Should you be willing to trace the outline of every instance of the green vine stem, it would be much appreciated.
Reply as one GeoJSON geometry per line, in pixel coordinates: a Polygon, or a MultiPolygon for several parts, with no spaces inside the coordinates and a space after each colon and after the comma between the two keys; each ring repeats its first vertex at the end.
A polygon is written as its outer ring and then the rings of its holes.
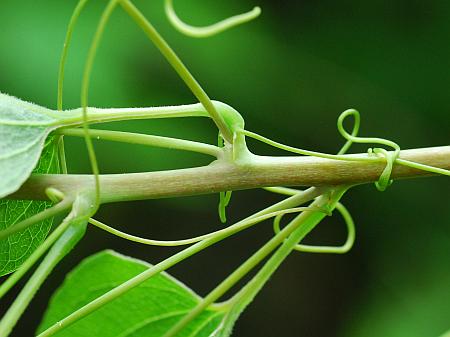
{"type": "MultiPolygon", "coordinates": [[[[8,336],[22,314],[40,287],[47,277],[64,256],[68,254],[83,236],[86,228],[86,214],[91,213],[93,199],[87,195],[79,195],[75,201],[72,210],[62,223],[52,234],[46,242],[35,251],[35,255],[28,258],[26,262],[22,267],[26,271],[37,259],[47,249],[52,246],[46,256],[25,285],[0,322],[0,336],[8,336]],[[57,242],[53,243],[55,238],[57,242]]],[[[11,282],[4,288],[4,292],[18,280],[13,274],[13,282],[11,282]]],[[[19,277],[23,275],[24,271],[19,273],[19,277]]]]}
{"type": "MultiPolygon", "coordinates": [[[[150,135],[116,131],[102,130],[91,129],[89,132],[90,137],[99,140],[105,140],[121,142],[133,144],[138,144],[150,146],[181,150],[195,152],[205,154],[219,159],[222,155],[222,151],[218,147],[208,144],[187,140],[168,137],[150,135]]],[[[84,133],[82,129],[75,128],[73,129],[60,129],[54,133],[69,136],[84,137],[84,133]]]]}
{"type": "MultiPolygon", "coordinates": [[[[347,238],[344,244],[340,246],[322,246],[298,244],[294,249],[298,251],[304,252],[315,253],[322,253],[343,254],[349,251],[352,247],[354,243],[355,239],[355,225],[350,213],[344,205],[337,201],[335,208],[341,215],[346,225],[347,229],[347,238]]],[[[263,188],[271,192],[290,196],[295,195],[298,193],[302,193],[302,191],[291,188],[281,187],[270,187],[266,188],[263,188]]],[[[275,217],[273,222],[274,232],[277,233],[280,231],[280,223],[283,213],[275,217]]]]}
{"type": "MultiPolygon", "coordinates": [[[[40,334],[38,337],[48,337],[65,328],[111,301],[140,284],[151,277],[163,271],[214,244],[237,232],[239,228],[235,226],[235,231],[228,231],[222,235],[217,235],[211,238],[199,242],[166,259],[108,292],[81,308],[40,334]]],[[[236,223],[235,225],[242,224],[257,217],[273,212],[295,207],[308,201],[326,192],[329,189],[313,188],[309,188],[302,193],[288,198],[265,209],[256,213],[249,217],[236,223]]]]}
{"type": "MultiPolygon", "coordinates": [[[[216,161],[207,166],[184,169],[154,172],[100,175],[101,193],[101,199],[102,203],[132,200],[138,200],[215,193],[222,191],[237,190],[256,188],[267,186],[321,186],[359,184],[377,181],[385,166],[384,158],[373,157],[366,154],[352,154],[347,156],[355,161],[338,160],[310,157],[270,157],[254,156],[247,164],[238,164],[227,161],[216,161]],[[371,160],[366,162],[356,161],[359,157],[371,160]]],[[[7,198],[47,200],[45,189],[49,186],[53,186],[67,195],[72,195],[78,191],[92,189],[92,178],[87,175],[49,175],[35,174],[30,177],[17,192],[12,194],[7,198]]],[[[441,147],[427,148],[400,151],[400,160],[410,161],[448,170],[450,166],[450,145],[441,147]]],[[[394,179],[428,176],[432,173],[411,167],[395,164],[391,175],[394,179]]]]}
{"type": "Polygon", "coordinates": [[[192,92],[208,112],[223,136],[229,143],[233,143],[233,136],[223,118],[217,111],[209,97],[197,81],[172,49],[140,11],[128,0],[123,0],[119,2],[123,8],[144,32],[164,56],[192,92]]]}
{"type": "MultiPolygon", "coordinates": [[[[287,256],[294,250],[296,245],[322,220],[325,215],[319,212],[305,212],[300,214],[297,220],[302,223],[275,252],[251,280],[237,293],[223,304],[234,308],[230,315],[226,318],[232,320],[234,319],[233,315],[239,315],[252,300],[277,269],[287,256]]],[[[345,187],[341,189],[337,188],[333,202],[337,203],[346,189],[345,187]]],[[[311,206],[320,205],[322,196],[312,203],[311,206]]],[[[328,204],[328,207],[333,208],[333,204],[328,204]]]]}
{"type": "MultiPolygon", "coordinates": [[[[327,214],[323,212],[312,211],[304,211],[293,220],[285,228],[265,244],[213,290],[193,309],[182,319],[167,332],[163,337],[173,337],[191,321],[201,313],[205,309],[220,298],[234,285],[255,267],[285,240],[284,244],[277,251],[269,260],[262,269],[252,280],[252,291],[259,291],[268,278],[274,273],[277,268],[297,245],[297,243],[311,231],[327,214]]],[[[332,211],[339,200],[349,187],[339,187],[330,192],[317,198],[311,205],[311,207],[326,208],[332,211]]],[[[241,301],[246,300],[248,296],[253,295],[245,291],[239,294],[241,301]]],[[[237,301],[235,298],[230,301],[237,301]]]]}
{"type": "Polygon", "coordinates": [[[231,232],[236,233],[259,223],[270,218],[292,213],[296,213],[304,211],[324,211],[313,207],[295,207],[287,209],[273,212],[252,218],[244,222],[240,222],[217,231],[187,239],[175,240],[161,240],[147,239],[125,233],[109,226],[95,219],[90,218],[89,223],[105,231],[129,241],[147,245],[171,247],[174,246],[188,245],[218,236],[231,232]]]}

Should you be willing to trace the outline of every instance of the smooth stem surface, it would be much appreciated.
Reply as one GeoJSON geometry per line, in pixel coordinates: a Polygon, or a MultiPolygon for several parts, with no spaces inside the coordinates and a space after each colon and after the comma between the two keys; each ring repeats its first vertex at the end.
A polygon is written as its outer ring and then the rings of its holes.
{"type": "MultiPolygon", "coordinates": [[[[290,235],[290,237],[265,265],[261,271],[252,280],[253,284],[250,288],[259,290],[268,278],[295,247],[297,243],[319,223],[327,214],[318,212],[305,211],[292,220],[286,227],[270,240],[213,290],[191,311],[163,336],[166,337],[173,337],[179,332],[191,321],[210,305],[221,297],[243,277],[255,267],[274,250],[290,235]]],[[[342,192],[337,194],[339,196],[330,202],[329,195],[322,196],[312,203],[311,207],[322,208],[336,202],[342,196],[342,192]]]]}
{"type": "MultiPolygon", "coordinates": [[[[216,161],[208,166],[185,169],[155,172],[101,175],[100,180],[102,193],[101,198],[103,203],[130,200],[135,200],[215,193],[222,191],[236,190],[269,186],[316,186],[347,185],[373,182],[378,180],[385,167],[385,161],[381,158],[375,158],[370,162],[344,161],[310,157],[262,157],[256,156],[244,163],[235,163],[216,161]]],[[[45,190],[48,186],[52,186],[67,195],[71,195],[82,189],[92,188],[92,177],[85,175],[32,175],[22,186],[18,191],[7,197],[15,199],[46,199],[45,190]]],[[[441,147],[406,150],[400,152],[400,158],[444,169],[450,169],[450,145],[441,147]]],[[[417,177],[430,175],[431,173],[400,165],[395,164],[391,177],[395,179],[417,177]]],[[[368,157],[368,154],[346,155],[356,157],[368,157]]]]}
{"type": "MultiPolygon", "coordinates": [[[[87,107],[87,121],[89,124],[128,120],[145,119],[173,118],[188,117],[209,117],[209,115],[200,103],[193,104],[189,104],[174,106],[148,107],[136,108],[103,108],[87,107]]],[[[82,109],[78,108],[79,109],[69,110],[70,114],[76,116],[66,117],[64,120],[64,124],[68,126],[78,126],[82,125],[82,109]]]]}
{"type": "Polygon", "coordinates": [[[122,0],[120,3],[124,9],[137,24],[145,33],[167,60],[204,107],[215,123],[223,136],[229,143],[233,143],[233,136],[222,116],[217,111],[212,102],[206,93],[176,54],[172,49],[140,11],[128,0],[122,0]]]}
{"type": "MultiPolygon", "coordinates": [[[[90,129],[89,133],[90,137],[99,140],[105,140],[136,144],[173,149],[188,151],[206,154],[217,158],[221,156],[222,152],[219,147],[204,143],[168,137],[150,135],[116,131],[102,130],[90,129]]],[[[56,131],[56,134],[60,134],[68,136],[84,137],[84,131],[81,129],[61,129],[56,131]]]]}
{"type": "MultiPolygon", "coordinates": [[[[167,269],[191,256],[216,243],[235,233],[230,231],[223,235],[218,235],[214,237],[197,243],[170,257],[138,275],[87,304],[43,332],[37,337],[48,337],[67,327],[123,294],[132,289],[151,277],[167,269]]],[[[308,201],[323,193],[324,189],[311,188],[300,194],[289,198],[267,208],[237,223],[241,223],[262,215],[272,212],[285,209],[287,207],[294,207],[300,204],[308,201]]]]}

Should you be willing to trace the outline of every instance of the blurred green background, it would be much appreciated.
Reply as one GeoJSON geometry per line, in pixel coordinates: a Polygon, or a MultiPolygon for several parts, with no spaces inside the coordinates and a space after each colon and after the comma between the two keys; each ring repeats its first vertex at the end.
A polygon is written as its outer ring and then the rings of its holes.
{"type": "MultiPolygon", "coordinates": [[[[261,4],[264,13],[256,21],[208,39],[195,40],[182,36],[170,26],[163,12],[163,2],[136,0],[136,4],[163,34],[212,98],[226,102],[242,112],[248,129],[293,146],[335,153],[342,143],[335,126],[339,113],[352,106],[362,113],[361,134],[390,138],[406,148],[448,145],[450,126],[450,2],[443,1],[236,1],[179,0],[174,3],[181,17],[192,24],[207,24],[261,4]]],[[[411,337],[438,336],[450,327],[450,183],[447,177],[397,181],[382,195],[371,185],[355,188],[343,200],[352,213],[357,225],[357,241],[353,250],[345,256],[292,254],[238,321],[233,336],[288,336],[411,337]]],[[[34,1],[4,0],[0,2],[0,91],[55,109],[58,62],[67,24],[76,2],[49,0],[34,1]]],[[[177,76],[133,22],[119,9],[113,15],[96,60],[90,92],[90,105],[101,107],[131,107],[192,103],[196,101],[177,76]]],[[[216,211],[218,195],[162,200],[153,200],[102,206],[97,218],[128,232],[152,238],[182,238],[221,228],[216,211]]],[[[203,296],[271,236],[271,225],[267,223],[228,240],[168,271],[203,296]]],[[[38,294],[15,331],[14,336],[31,336],[52,292],[62,281],[65,274],[83,258],[106,247],[154,263],[178,250],[138,246],[91,228],[85,239],[57,269],[38,294]]],[[[102,173],[135,172],[195,166],[208,163],[208,159],[200,155],[99,141],[95,144],[102,173]]],[[[87,7],[76,29],[69,57],[65,86],[65,108],[78,107],[81,75],[89,42],[105,1],[93,1],[87,7]]],[[[105,128],[179,137],[215,143],[217,135],[213,124],[205,119],[176,121],[138,121],[101,125],[105,128]]],[[[256,190],[235,192],[227,213],[230,223],[280,199],[266,192],[256,190]]],[[[306,240],[311,243],[334,243],[344,240],[342,221],[337,216],[327,220],[306,240]]],[[[67,138],[67,154],[70,172],[90,173],[83,141],[67,138]]],[[[250,141],[252,151],[262,154],[282,154],[276,150],[250,141]]],[[[2,302],[2,313],[9,304],[2,302]]]]}

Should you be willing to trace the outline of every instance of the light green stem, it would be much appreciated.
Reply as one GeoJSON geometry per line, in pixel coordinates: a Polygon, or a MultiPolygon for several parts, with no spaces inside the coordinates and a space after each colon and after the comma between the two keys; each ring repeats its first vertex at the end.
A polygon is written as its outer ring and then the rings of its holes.
{"type": "MultiPolygon", "coordinates": [[[[87,120],[88,124],[101,123],[128,120],[150,119],[169,118],[192,117],[209,117],[209,115],[200,103],[196,103],[194,104],[190,104],[174,106],[149,107],[137,108],[103,108],[87,107],[87,120]]],[[[60,120],[55,124],[57,127],[74,126],[81,126],[83,122],[82,108],[71,110],[68,111],[68,116],[63,119],[61,124],[60,120]]]]}
{"type": "Polygon", "coordinates": [[[57,108],[60,112],[63,108],[63,91],[64,83],[65,67],[67,59],[69,47],[70,45],[75,25],[79,17],[81,12],[85,6],[88,0],[80,0],[77,5],[70,19],[66,33],[65,39],[59,65],[58,81],[57,100],[57,108]]]}
{"type": "Polygon", "coordinates": [[[342,204],[338,202],[335,207],[339,212],[342,216],[346,225],[347,229],[347,238],[343,245],[337,246],[330,246],[310,245],[300,244],[296,245],[294,249],[301,252],[316,253],[346,254],[352,247],[354,243],[355,239],[355,226],[352,218],[350,214],[346,208],[342,204]]]}
{"type": "Polygon", "coordinates": [[[450,176],[450,170],[436,167],[415,162],[403,159],[397,158],[395,162],[396,163],[405,166],[437,174],[443,175],[450,176]]]}
{"type": "MultiPolygon", "coordinates": [[[[33,297],[47,277],[58,263],[75,245],[79,241],[83,235],[85,230],[85,224],[77,223],[69,227],[56,242],[29,280],[23,288],[0,322],[0,336],[4,337],[8,336],[33,297]]],[[[70,223],[73,219],[70,215],[66,223],[70,223]]]]}
{"type": "Polygon", "coordinates": [[[83,120],[82,121],[82,125],[84,133],[84,137],[92,170],[94,178],[95,188],[95,206],[92,211],[94,215],[100,204],[100,191],[99,170],[97,160],[91,138],[90,139],[87,112],[89,88],[91,74],[97,50],[107,23],[116,5],[118,0],[110,0],[101,17],[92,41],[87,57],[84,69],[81,88],[81,103],[83,120]]]}
{"type": "Polygon", "coordinates": [[[208,26],[200,27],[189,25],[184,22],[179,18],[174,10],[173,5],[173,0],[165,0],[165,11],[167,16],[174,27],[180,32],[188,36],[198,38],[203,38],[212,36],[220,33],[231,28],[242,24],[250,21],[256,18],[260,15],[261,11],[260,7],[254,7],[251,11],[230,17],[208,26]]]}
{"type": "MultiPolygon", "coordinates": [[[[301,252],[318,253],[322,253],[343,254],[349,251],[352,247],[354,243],[355,239],[355,227],[354,222],[349,212],[343,204],[337,202],[335,207],[339,212],[342,216],[346,224],[347,230],[347,238],[344,244],[340,246],[326,246],[310,245],[298,244],[294,249],[301,252]]],[[[269,187],[264,189],[272,192],[281,194],[286,195],[294,195],[303,191],[290,188],[282,187],[269,187]]],[[[273,225],[275,233],[278,233],[280,230],[280,221],[283,214],[275,216],[277,217],[274,220],[273,225]]]]}
{"type": "Polygon", "coordinates": [[[371,162],[383,162],[384,159],[376,156],[360,157],[354,157],[347,155],[338,155],[323,153],[320,152],[301,149],[286,145],[272,140],[253,132],[246,130],[241,130],[240,133],[264,143],[283,150],[294,153],[306,156],[311,156],[321,158],[339,160],[353,161],[364,162],[364,161],[371,162]]]}
{"type": "Polygon", "coordinates": [[[57,142],[58,151],[59,167],[60,169],[63,174],[68,174],[66,158],[65,153],[64,142],[64,138],[63,136],[59,136],[57,142]]]}
{"type": "MultiPolygon", "coordinates": [[[[65,318],[41,333],[38,337],[48,337],[67,327],[86,316],[118,297],[137,286],[151,277],[165,270],[225,238],[233,234],[233,232],[229,232],[224,235],[218,235],[214,237],[197,243],[170,257],[138,275],[94,300],[88,304],[82,307],[65,318]]],[[[239,222],[242,223],[256,217],[272,212],[299,205],[312,199],[323,193],[327,189],[310,188],[303,193],[286,199],[259,212],[239,222]]]]}
{"type": "MultiPolygon", "coordinates": [[[[114,141],[158,147],[182,150],[206,154],[218,158],[222,155],[222,151],[218,147],[208,144],[181,139],[166,137],[132,133],[115,131],[90,129],[89,133],[91,138],[94,138],[98,140],[105,140],[114,141]]],[[[58,130],[54,133],[69,136],[84,137],[84,131],[81,129],[68,129],[66,128],[58,130]]]]}
{"type": "MultiPolygon", "coordinates": [[[[289,237],[270,258],[252,279],[236,294],[232,298],[226,302],[230,307],[235,306],[234,311],[234,315],[238,315],[249,304],[279,266],[302,239],[322,220],[325,215],[319,212],[303,212],[298,218],[299,223],[301,223],[289,237]]],[[[323,201],[332,209],[345,192],[348,187],[343,187],[336,190],[332,200],[323,200],[324,196],[320,197],[310,205],[323,206],[323,201]]],[[[229,319],[234,319],[231,315],[229,319]]]]}
{"type": "MultiPolygon", "coordinates": [[[[163,337],[173,337],[179,332],[191,321],[210,305],[221,297],[243,277],[255,267],[274,250],[289,236],[285,242],[269,260],[264,266],[262,270],[251,280],[252,284],[251,289],[257,289],[256,293],[263,285],[268,278],[295,247],[297,243],[319,223],[327,214],[318,212],[305,211],[292,220],[286,227],[270,240],[221,283],[212,291],[187,315],[182,319],[167,332],[163,337]]],[[[320,196],[311,206],[321,208],[326,207],[332,210],[339,199],[347,188],[343,188],[336,192],[330,201],[329,195],[320,196]]]]}
{"type": "Polygon", "coordinates": [[[270,218],[281,215],[292,213],[297,213],[302,211],[315,209],[310,207],[296,207],[288,209],[272,212],[243,221],[227,227],[223,229],[203,235],[187,239],[177,240],[161,240],[147,239],[125,233],[109,226],[95,219],[91,218],[89,219],[89,223],[116,236],[120,237],[127,240],[147,245],[162,246],[178,246],[192,244],[204,240],[212,238],[216,236],[225,235],[228,233],[236,233],[248,228],[270,218]]]}
{"type": "MultiPolygon", "coordinates": [[[[68,53],[69,48],[73,33],[74,27],[78,18],[80,14],[87,2],[87,0],[81,0],[77,5],[71,17],[67,30],[62,53],[60,58],[58,78],[57,99],[57,110],[62,112],[63,108],[63,92],[65,71],[65,67],[67,59],[68,53]]],[[[57,142],[58,149],[58,153],[60,164],[60,169],[63,174],[67,174],[67,167],[64,146],[64,141],[63,136],[60,136],[57,142]]]]}
{"type": "Polygon", "coordinates": [[[215,123],[223,136],[229,143],[233,143],[233,136],[229,128],[222,117],[217,111],[212,102],[206,93],[176,54],[156,30],[153,26],[137,8],[128,0],[122,0],[120,3],[124,9],[145,33],[167,60],[204,107],[215,123]]]}

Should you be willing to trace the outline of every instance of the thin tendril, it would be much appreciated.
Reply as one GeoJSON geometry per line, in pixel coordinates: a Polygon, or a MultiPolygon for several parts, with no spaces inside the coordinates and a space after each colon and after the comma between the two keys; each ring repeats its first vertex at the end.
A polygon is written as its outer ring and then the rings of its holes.
{"type": "Polygon", "coordinates": [[[173,0],[165,0],[165,11],[168,18],[172,25],[180,32],[185,35],[192,37],[199,38],[203,38],[212,36],[220,33],[231,28],[253,20],[258,17],[261,13],[261,8],[257,6],[250,11],[237,15],[227,18],[214,24],[202,27],[198,27],[187,24],[180,19],[177,15],[173,7],[173,0]]]}
{"type": "Polygon", "coordinates": [[[338,119],[337,126],[339,132],[347,141],[337,155],[328,154],[319,152],[300,149],[276,142],[251,131],[240,129],[237,132],[277,148],[290,152],[302,155],[318,157],[328,159],[351,161],[366,161],[368,162],[380,160],[379,156],[385,159],[386,165],[378,180],[375,184],[378,190],[383,191],[393,182],[390,178],[394,163],[438,174],[450,175],[450,171],[445,169],[438,168],[409,161],[398,158],[400,153],[400,148],[398,144],[389,140],[375,137],[360,137],[356,136],[359,130],[360,120],[360,116],[358,111],[353,109],[348,109],[341,114],[338,119]],[[374,143],[392,147],[393,151],[389,152],[383,149],[377,148],[368,150],[369,157],[354,157],[342,155],[348,150],[352,143],[374,143]],[[353,116],[355,121],[353,129],[351,134],[346,131],[343,125],[344,119],[349,116],[353,116]],[[374,154],[377,156],[370,156],[374,154]]]}
{"type": "Polygon", "coordinates": [[[302,155],[308,156],[312,156],[321,158],[337,160],[356,161],[366,161],[371,162],[380,160],[378,158],[366,157],[359,158],[346,156],[347,155],[337,155],[329,154],[313,151],[301,149],[286,145],[272,140],[253,132],[247,130],[241,129],[242,130],[237,130],[237,132],[254,139],[280,149],[290,152],[302,155]]]}
{"type": "MultiPolygon", "coordinates": [[[[59,65],[58,81],[57,96],[57,110],[62,112],[63,106],[63,92],[65,72],[65,67],[68,55],[68,51],[70,44],[74,28],[80,14],[87,2],[87,0],[80,0],[75,9],[72,15],[67,29],[64,43],[59,65]]],[[[58,154],[60,162],[60,167],[63,174],[68,174],[64,146],[64,136],[62,135],[58,137],[58,154]]]]}
{"type": "Polygon", "coordinates": [[[400,153],[400,149],[399,145],[392,141],[380,138],[370,137],[359,137],[354,134],[354,129],[351,135],[344,129],[343,123],[346,117],[353,116],[355,120],[355,127],[357,124],[359,129],[360,113],[354,109],[348,109],[341,114],[338,119],[337,126],[339,132],[347,141],[343,148],[348,148],[347,144],[351,144],[351,142],[360,143],[374,143],[392,147],[394,151],[390,152],[380,148],[369,149],[369,154],[374,153],[385,158],[386,162],[386,166],[375,185],[379,191],[383,191],[394,182],[390,178],[394,164],[400,153]]]}
{"type": "Polygon", "coordinates": [[[422,164],[399,158],[398,158],[396,162],[404,166],[405,166],[421,170],[430,172],[432,173],[450,176],[450,170],[445,169],[422,164]]]}
{"type": "MultiPolygon", "coordinates": [[[[66,328],[96,310],[135,287],[156,274],[166,270],[176,264],[192,256],[210,246],[238,232],[240,227],[223,235],[199,242],[175,254],[134,277],[111,290],[89,303],[85,305],[53,325],[37,336],[40,337],[48,337],[66,328]]],[[[311,187],[302,193],[288,198],[260,211],[247,218],[238,222],[241,224],[253,218],[291,206],[299,205],[311,200],[319,195],[327,193],[330,188],[324,187],[311,187]]]]}
{"type": "Polygon", "coordinates": [[[101,17],[99,23],[89,50],[83,76],[81,94],[81,101],[83,121],[83,128],[85,135],[85,140],[95,181],[95,204],[93,207],[92,214],[94,214],[98,208],[100,203],[100,188],[99,171],[96,157],[92,141],[89,132],[88,120],[87,115],[88,99],[89,83],[95,56],[106,25],[116,5],[119,0],[110,0],[101,17]]]}
{"type": "MultiPolygon", "coordinates": [[[[347,238],[344,244],[340,246],[321,246],[311,245],[297,244],[294,249],[295,250],[303,252],[316,253],[325,253],[342,254],[348,252],[352,247],[354,243],[355,239],[355,227],[353,219],[348,211],[341,203],[337,203],[335,208],[339,211],[343,218],[345,222],[347,229],[347,238]]],[[[284,214],[280,214],[275,217],[273,222],[273,226],[275,234],[278,234],[280,231],[280,223],[282,218],[284,214]]]]}
{"type": "Polygon", "coordinates": [[[219,200],[218,211],[220,220],[222,223],[226,223],[227,220],[226,215],[226,207],[228,206],[231,199],[232,191],[227,191],[225,192],[219,192],[219,200]]]}
{"type": "MultiPolygon", "coordinates": [[[[178,335],[181,331],[210,305],[220,298],[232,287],[260,263],[264,259],[276,249],[276,251],[268,260],[262,268],[257,274],[249,283],[256,281],[260,285],[256,285],[254,289],[260,289],[270,276],[290,253],[297,242],[312,229],[316,224],[322,220],[324,214],[318,214],[318,212],[305,212],[298,216],[293,220],[284,229],[265,244],[207,295],[185,316],[169,329],[162,337],[173,337],[178,335]],[[282,245],[277,249],[280,244],[282,245]]],[[[330,195],[326,198],[332,208],[342,196],[346,188],[337,192],[335,196],[330,195]]],[[[320,208],[326,206],[324,202],[324,198],[318,198],[313,204],[320,208]]]]}
{"type": "MultiPolygon", "coordinates": [[[[354,111],[358,113],[352,114],[354,119],[353,128],[350,136],[355,138],[358,134],[360,126],[360,115],[355,109],[354,111]]],[[[346,153],[353,143],[353,138],[348,139],[344,136],[347,140],[343,147],[338,151],[337,155],[342,155],[346,153]]],[[[345,116],[340,121],[338,118],[338,130],[342,127],[342,131],[346,134],[348,134],[345,130],[343,126],[343,122],[345,118],[345,116]]],[[[344,115],[345,111],[340,115],[340,116],[344,115]]]]}
{"type": "Polygon", "coordinates": [[[218,112],[210,98],[184,64],[172,49],[147,19],[134,5],[130,0],[120,0],[121,6],[145,33],[181,78],[189,89],[204,107],[224,137],[229,143],[233,142],[232,134],[222,115],[218,113],[218,112]]]}
{"type": "MultiPolygon", "coordinates": [[[[90,129],[90,137],[99,140],[105,140],[150,146],[196,152],[212,156],[218,158],[221,156],[221,152],[219,148],[209,144],[175,138],[168,137],[134,133],[116,131],[108,130],[90,129]]],[[[67,136],[85,137],[84,136],[83,130],[78,128],[64,128],[55,131],[56,134],[61,134],[67,136]]]]}
{"type": "Polygon", "coordinates": [[[59,65],[58,82],[57,108],[60,112],[63,108],[63,92],[65,72],[65,68],[67,61],[68,52],[72,37],[75,25],[80,15],[88,0],[80,0],[74,10],[70,19],[66,33],[65,39],[59,65]]]}
{"type": "Polygon", "coordinates": [[[162,240],[146,239],[141,237],[128,234],[111,227],[95,219],[91,218],[87,221],[93,225],[114,235],[127,240],[147,245],[171,247],[172,246],[179,246],[193,244],[222,234],[230,231],[234,231],[237,229],[242,230],[250,227],[270,218],[290,213],[296,213],[304,211],[319,211],[324,212],[324,209],[316,207],[295,207],[269,213],[249,219],[244,222],[240,222],[226,228],[206,234],[188,239],[176,240],[162,240]]]}
{"type": "Polygon", "coordinates": [[[265,187],[261,188],[263,189],[270,192],[285,195],[292,196],[297,194],[303,192],[303,190],[296,189],[277,186],[275,187],[265,187]]]}
{"type": "MultiPolygon", "coordinates": [[[[320,246],[304,245],[300,244],[296,245],[295,250],[304,252],[317,253],[329,253],[342,254],[348,252],[352,247],[354,243],[355,239],[355,225],[353,220],[348,210],[338,201],[335,207],[340,213],[344,219],[347,229],[347,238],[345,243],[341,246],[320,246]]],[[[280,194],[284,195],[288,195],[292,196],[302,192],[303,191],[291,188],[281,187],[268,187],[263,189],[265,189],[271,192],[280,194]]],[[[280,214],[275,217],[273,222],[273,226],[275,234],[280,233],[280,224],[282,217],[285,214],[280,214]]]]}

